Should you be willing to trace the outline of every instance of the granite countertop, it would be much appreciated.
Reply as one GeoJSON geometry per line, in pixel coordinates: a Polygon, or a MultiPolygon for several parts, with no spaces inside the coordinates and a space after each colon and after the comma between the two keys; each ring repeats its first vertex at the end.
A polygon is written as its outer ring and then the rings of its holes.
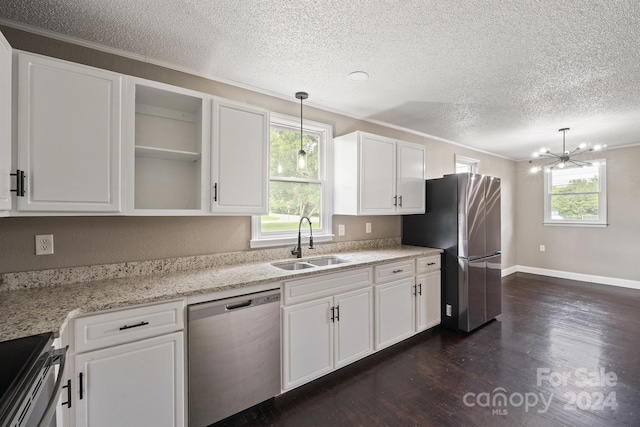
{"type": "MultiPolygon", "coordinates": [[[[72,318],[81,314],[154,302],[207,294],[222,290],[235,289],[271,282],[281,282],[288,279],[317,275],[331,271],[336,271],[414,257],[436,255],[443,251],[436,249],[408,246],[400,246],[392,248],[372,249],[338,253],[339,258],[346,259],[347,263],[289,272],[273,266],[272,262],[296,260],[291,258],[189,271],[138,276],[14,290],[0,292],[0,341],[46,332],[58,333],[72,318]]],[[[309,256],[301,259],[318,258],[309,256]]]]}

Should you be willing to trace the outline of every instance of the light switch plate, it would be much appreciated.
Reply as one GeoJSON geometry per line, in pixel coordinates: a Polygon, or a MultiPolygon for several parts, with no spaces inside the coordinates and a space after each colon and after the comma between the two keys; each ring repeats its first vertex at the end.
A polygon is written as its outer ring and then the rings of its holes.
{"type": "Polygon", "coordinates": [[[371,223],[366,223],[366,228],[365,226],[366,232],[366,233],[370,233],[372,232],[371,223]]]}
{"type": "Polygon", "coordinates": [[[341,236],[345,236],[345,225],[343,224],[339,224],[338,227],[338,235],[341,236]]]}
{"type": "Polygon", "coordinates": [[[43,255],[54,254],[53,235],[49,234],[50,235],[35,235],[35,251],[36,255],[43,255]]]}

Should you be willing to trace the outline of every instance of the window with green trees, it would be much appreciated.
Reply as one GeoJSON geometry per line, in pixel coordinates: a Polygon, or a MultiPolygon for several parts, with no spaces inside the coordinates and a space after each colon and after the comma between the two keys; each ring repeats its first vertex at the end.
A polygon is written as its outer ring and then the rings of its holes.
{"type": "MultiPolygon", "coordinates": [[[[254,217],[252,221],[252,247],[283,244],[297,237],[299,222],[303,215],[311,219],[315,241],[323,241],[322,236],[330,234],[331,187],[328,183],[328,155],[331,139],[331,126],[306,120],[303,127],[302,147],[306,153],[306,161],[304,167],[299,167],[297,154],[300,149],[300,119],[273,113],[271,117],[269,170],[269,215],[254,217]]],[[[304,237],[308,235],[309,227],[305,220],[303,225],[304,237]]]]}
{"type": "Polygon", "coordinates": [[[545,223],[584,224],[606,224],[606,185],[605,160],[593,161],[591,166],[577,167],[555,168],[545,174],[545,223]]]}

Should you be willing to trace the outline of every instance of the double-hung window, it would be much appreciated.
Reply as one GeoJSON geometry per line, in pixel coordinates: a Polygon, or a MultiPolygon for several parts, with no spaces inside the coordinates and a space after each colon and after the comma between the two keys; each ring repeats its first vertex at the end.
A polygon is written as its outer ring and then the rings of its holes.
{"type": "Polygon", "coordinates": [[[544,182],[545,188],[544,213],[544,224],[549,225],[584,225],[607,226],[606,193],[606,160],[593,160],[589,166],[581,167],[575,167],[555,168],[545,174],[544,182]]]}
{"type": "MultiPolygon", "coordinates": [[[[270,133],[269,186],[269,214],[264,216],[253,216],[252,221],[252,232],[251,247],[263,247],[297,243],[297,238],[301,217],[311,218],[314,242],[330,241],[332,237],[331,219],[332,207],[332,180],[331,160],[333,155],[332,144],[332,126],[307,120],[303,120],[303,130],[302,147],[306,153],[306,163],[302,169],[298,163],[298,153],[300,149],[300,118],[272,113],[270,133]]],[[[309,235],[309,226],[306,220],[302,224],[302,235],[306,241],[309,235]]]]}

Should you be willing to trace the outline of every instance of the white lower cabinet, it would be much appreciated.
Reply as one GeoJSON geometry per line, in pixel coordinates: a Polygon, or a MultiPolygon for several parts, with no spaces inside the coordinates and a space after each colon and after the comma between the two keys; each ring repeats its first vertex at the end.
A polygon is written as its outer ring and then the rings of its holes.
{"type": "Polygon", "coordinates": [[[283,389],[287,390],[303,384],[357,360],[373,352],[373,300],[371,287],[289,306],[283,307],[283,389]]]}
{"type": "Polygon", "coordinates": [[[440,271],[436,271],[416,276],[416,333],[433,327],[441,322],[441,275],[440,271]]]}
{"type": "Polygon", "coordinates": [[[413,336],[440,323],[440,255],[382,263],[371,268],[357,269],[308,277],[284,282],[283,290],[282,333],[283,392],[290,390],[367,356],[413,336]]]}
{"type": "Polygon", "coordinates": [[[375,345],[377,351],[410,337],[414,334],[415,315],[414,288],[414,276],[401,279],[374,287],[375,295],[375,345]]]}
{"type": "Polygon", "coordinates": [[[284,364],[283,379],[283,388],[288,389],[303,384],[321,376],[333,370],[333,340],[334,330],[330,316],[331,308],[333,304],[333,297],[329,297],[283,308],[283,360],[284,364]]]}
{"type": "Polygon", "coordinates": [[[62,393],[59,417],[64,426],[91,427],[109,426],[128,427],[181,427],[185,425],[185,413],[184,409],[185,391],[184,300],[178,299],[170,301],[88,314],[74,319],[71,327],[65,329],[61,335],[62,345],[69,345],[69,370],[65,376],[68,381],[62,393]]]}
{"type": "Polygon", "coordinates": [[[374,351],[373,327],[373,296],[372,287],[359,290],[339,295],[334,298],[335,310],[335,338],[334,367],[339,368],[360,359],[374,351]]]}
{"type": "Polygon", "coordinates": [[[170,334],[135,342],[93,351],[75,356],[75,371],[78,382],[75,419],[77,427],[119,426],[145,427],[180,426],[184,424],[183,404],[184,384],[183,332],[176,332],[170,334]]]}

